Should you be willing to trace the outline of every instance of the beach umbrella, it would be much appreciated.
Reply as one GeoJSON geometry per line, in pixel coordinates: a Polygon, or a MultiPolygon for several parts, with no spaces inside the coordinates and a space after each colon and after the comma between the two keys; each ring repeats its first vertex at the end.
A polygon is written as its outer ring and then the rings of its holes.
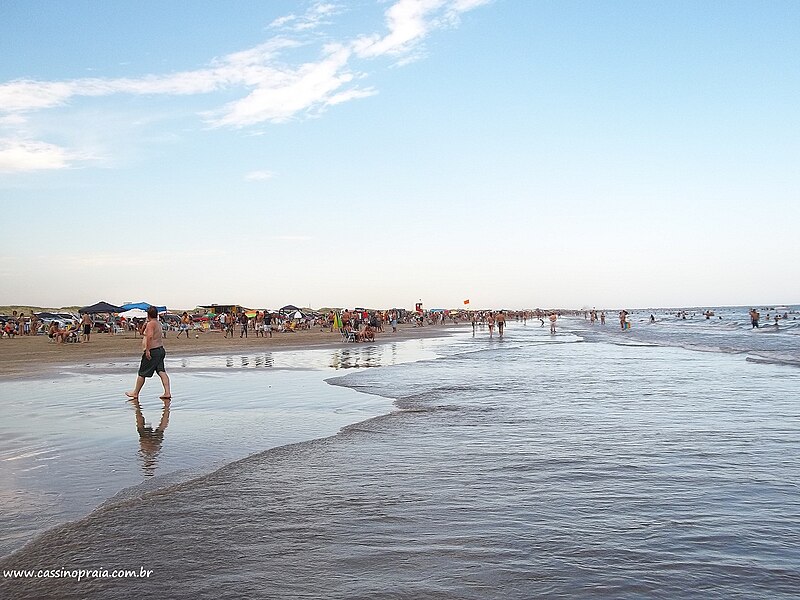
{"type": "Polygon", "coordinates": [[[116,313],[122,312],[122,308],[108,303],[103,301],[102,301],[95,304],[81,308],[78,312],[81,314],[116,313]]]}
{"type": "Polygon", "coordinates": [[[143,318],[147,318],[147,312],[144,310],[138,308],[134,308],[123,312],[118,316],[128,319],[143,318]]]}
{"type": "MultiPolygon", "coordinates": [[[[146,311],[152,304],[145,302],[137,302],[135,303],[128,303],[121,306],[120,309],[122,311],[136,308],[146,311]]],[[[167,306],[152,305],[156,307],[159,313],[167,312],[167,306]]]]}

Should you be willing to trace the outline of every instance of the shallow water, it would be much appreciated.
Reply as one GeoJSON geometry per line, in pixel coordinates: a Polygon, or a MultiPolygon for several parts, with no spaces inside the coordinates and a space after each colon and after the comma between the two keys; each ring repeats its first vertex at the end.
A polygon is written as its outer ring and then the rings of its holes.
{"type": "Polygon", "coordinates": [[[631,312],[632,329],[621,331],[616,315],[609,315],[605,326],[582,319],[570,320],[571,328],[588,341],[605,341],[622,344],[643,343],[652,345],[673,346],[700,351],[744,354],[749,361],[800,366],[800,307],[790,305],[785,313],[788,318],[779,320],[776,327],[774,320],[766,320],[768,315],[774,317],[775,309],[761,309],[762,318],[759,328],[752,328],[747,307],[712,307],[713,316],[705,318],[702,310],[686,311],[684,316],[676,316],[675,309],[658,309],[631,312]],[[650,322],[651,314],[655,320],[654,324],[650,322]]]}
{"type": "Polygon", "coordinates": [[[335,434],[342,427],[391,410],[390,402],[325,384],[323,380],[335,370],[397,364],[436,356],[432,351],[442,340],[424,339],[374,345],[240,355],[167,358],[167,366],[175,396],[166,415],[160,400],[161,384],[155,377],[145,385],[141,395],[141,416],[150,429],[165,428],[162,435],[139,435],[135,407],[122,394],[132,386],[138,364],[122,362],[73,367],[45,377],[3,382],[0,397],[3,419],[0,423],[0,504],[4,509],[0,517],[0,556],[17,548],[37,533],[62,522],[84,516],[103,501],[132,486],[129,495],[184,480],[240,458],[276,446],[335,434]]]}
{"type": "Polygon", "coordinates": [[[536,327],[511,324],[505,340],[462,335],[437,350],[438,359],[354,372],[331,383],[398,399],[400,411],[355,425],[332,438],[274,449],[224,467],[210,475],[104,508],[83,520],[56,529],[1,563],[4,569],[86,565],[106,568],[143,566],[155,571],[151,579],[3,581],[4,590],[15,597],[135,598],[144,593],[167,593],[172,598],[260,597],[265,598],[529,598],[533,597],[794,598],[800,588],[800,482],[799,370],[793,367],[749,362],[740,354],[693,352],[683,348],[584,341],[582,323],[569,320],[555,337],[536,327]]]}

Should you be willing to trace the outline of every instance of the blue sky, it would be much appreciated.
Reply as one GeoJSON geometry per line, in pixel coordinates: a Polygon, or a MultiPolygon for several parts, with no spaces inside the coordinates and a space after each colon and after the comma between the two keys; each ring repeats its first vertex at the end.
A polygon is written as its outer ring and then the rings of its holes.
{"type": "Polygon", "coordinates": [[[0,302],[54,306],[144,299],[177,307],[208,303],[410,306],[420,298],[429,306],[458,306],[468,297],[474,307],[598,306],[612,307],[800,303],[798,228],[800,201],[800,2],[547,2],[496,0],[361,0],[354,2],[178,3],[137,2],[5,2],[0,9],[0,186],[7,225],[0,239],[0,302]]]}

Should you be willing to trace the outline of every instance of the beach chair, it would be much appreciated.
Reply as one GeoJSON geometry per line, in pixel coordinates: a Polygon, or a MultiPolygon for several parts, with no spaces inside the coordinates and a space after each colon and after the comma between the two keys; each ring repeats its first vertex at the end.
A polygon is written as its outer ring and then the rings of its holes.
{"type": "Polygon", "coordinates": [[[342,328],[340,331],[344,342],[357,342],[357,334],[352,331],[348,331],[342,328]]]}

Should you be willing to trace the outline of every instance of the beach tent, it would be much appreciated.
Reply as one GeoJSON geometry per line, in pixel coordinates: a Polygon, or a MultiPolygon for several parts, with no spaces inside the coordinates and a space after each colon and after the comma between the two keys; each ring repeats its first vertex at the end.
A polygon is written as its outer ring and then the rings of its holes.
{"type": "Polygon", "coordinates": [[[58,314],[44,311],[42,312],[34,313],[39,319],[44,320],[49,320],[56,319],[60,318],[58,314]]]}
{"type": "Polygon", "coordinates": [[[122,312],[122,308],[108,303],[103,301],[101,301],[93,305],[87,306],[79,309],[79,314],[87,314],[110,313],[117,313],[122,312]]]}
{"type": "MultiPolygon", "coordinates": [[[[124,311],[135,309],[140,309],[146,311],[152,304],[145,302],[139,302],[135,303],[129,303],[125,304],[120,308],[124,311]]],[[[167,312],[167,306],[162,306],[154,305],[159,313],[167,312]]]]}
{"type": "Polygon", "coordinates": [[[287,305],[279,309],[280,314],[281,313],[287,314],[293,313],[300,310],[299,308],[293,305],[287,305]]]}

